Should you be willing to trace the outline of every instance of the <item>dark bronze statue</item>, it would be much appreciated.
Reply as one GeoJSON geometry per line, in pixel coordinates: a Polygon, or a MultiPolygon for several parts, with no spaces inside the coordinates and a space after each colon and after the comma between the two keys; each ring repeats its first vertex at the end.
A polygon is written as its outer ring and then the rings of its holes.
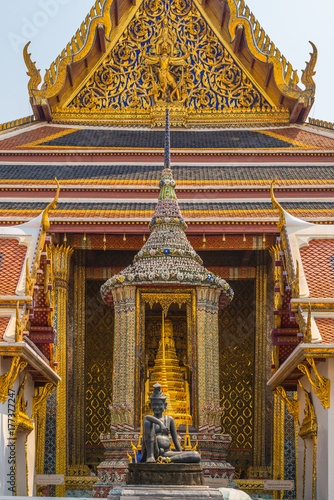
{"type": "Polygon", "coordinates": [[[150,406],[153,412],[154,416],[148,415],[144,417],[143,428],[143,454],[140,462],[155,463],[159,457],[175,463],[196,463],[200,462],[200,456],[198,452],[194,451],[182,451],[177,437],[176,428],[173,417],[162,414],[166,408],[166,396],[161,392],[161,384],[157,383],[153,385],[154,391],[150,398],[150,406]],[[170,446],[169,433],[171,436],[175,447],[175,451],[170,451],[170,446]]]}

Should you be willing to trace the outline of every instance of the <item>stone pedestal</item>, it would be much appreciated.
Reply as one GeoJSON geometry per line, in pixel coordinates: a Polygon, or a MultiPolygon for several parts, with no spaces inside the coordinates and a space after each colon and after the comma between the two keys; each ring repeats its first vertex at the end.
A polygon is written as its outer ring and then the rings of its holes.
{"type": "Polygon", "coordinates": [[[159,485],[182,486],[186,485],[193,486],[204,486],[204,481],[203,472],[201,464],[194,464],[190,463],[178,464],[169,463],[165,464],[149,463],[141,463],[135,464],[128,464],[128,472],[126,481],[128,485],[159,485]]]}
{"type": "Polygon", "coordinates": [[[231,441],[231,436],[227,434],[220,434],[220,426],[218,429],[202,428],[201,427],[197,435],[198,445],[198,449],[201,454],[201,462],[205,478],[218,478],[227,480],[228,484],[232,482],[234,477],[234,467],[229,464],[226,460],[227,450],[229,448],[231,441]]]}
{"type": "Polygon", "coordinates": [[[208,500],[212,499],[223,500],[223,495],[218,489],[210,488],[207,486],[154,486],[144,485],[140,486],[137,485],[133,486],[126,486],[111,490],[108,496],[108,500],[184,500],[208,500]]]}
{"type": "Polygon", "coordinates": [[[98,481],[94,484],[93,491],[93,498],[107,498],[109,491],[113,488],[113,484],[122,483],[126,483],[126,475],[128,470],[129,460],[127,454],[132,448],[131,442],[137,443],[140,435],[133,430],[127,430],[124,426],[118,431],[113,430],[110,434],[105,434],[100,437],[102,443],[105,448],[105,458],[103,462],[99,464],[97,468],[98,476],[98,481]]]}

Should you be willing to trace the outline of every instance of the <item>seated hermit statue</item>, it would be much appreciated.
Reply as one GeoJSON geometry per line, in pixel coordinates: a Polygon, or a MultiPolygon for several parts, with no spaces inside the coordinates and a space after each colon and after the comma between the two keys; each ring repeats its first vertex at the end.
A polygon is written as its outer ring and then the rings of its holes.
{"type": "Polygon", "coordinates": [[[153,385],[154,391],[150,398],[150,406],[153,412],[154,416],[149,415],[144,417],[143,428],[143,452],[141,462],[152,463],[156,462],[159,457],[165,458],[174,463],[196,463],[200,462],[200,456],[198,452],[194,451],[182,451],[177,437],[176,428],[173,417],[162,414],[166,408],[166,396],[161,392],[161,384],[157,383],[153,385]],[[170,443],[169,434],[171,435],[176,451],[170,451],[170,443]]]}

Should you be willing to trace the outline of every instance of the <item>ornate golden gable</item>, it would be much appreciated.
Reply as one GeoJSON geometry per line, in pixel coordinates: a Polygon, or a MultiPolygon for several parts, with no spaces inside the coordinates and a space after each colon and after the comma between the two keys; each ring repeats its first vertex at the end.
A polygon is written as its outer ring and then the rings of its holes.
{"type": "Polygon", "coordinates": [[[93,9],[71,42],[47,72],[41,90],[37,89],[41,80],[35,65],[31,60],[26,47],[24,54],[30,77],[29,90],[31,101],[37,117],[57,122],[76,123],[162,125],[165,104],[171,105],[171,119],[173,124],[194,125],[281,123],[290,122],[292,114],[296,120],[310,107],[314,92],[312,78],[316,55],[312,57],[302,80],[311,84],[304,92],[296,87],[298,76],[260,28],[257,21],[236,9],[233,0],[228,0],[229,23],[222,17],[220,26],[212,12],[195,0],[142,0],[130,2],[126,0],[97,0],[93,9]],[[271,72],[275,81],[269,84],[271,72]],[[230,42],[226,40],[225,31],[229,34],[230,42]],[[246,57],[250,52],[252,59],[246,57]]]}
{"type": "Polygon", "coordinates": [[[156,119],[156,112],[167,103],[174,104],[173,108],[182,123],[206,121],[208,118],[214,121],[224,121],[230,118],[230,114],[242,113],[245,120],[254,120],[256,114],[271,115],[274,106],[269,97],[263,94],[252,79],[229,52],[200,13],[191,0],[176,0],[172,2],[160,0],[145,0],[113,48],[79,91],[74,98],[68,99],[54,110],[53,115],[55,119],[75,118],[84,114],[86,119],[101,120],[111,122],[121,119],[130,122],[150,123],[156,119]]]}

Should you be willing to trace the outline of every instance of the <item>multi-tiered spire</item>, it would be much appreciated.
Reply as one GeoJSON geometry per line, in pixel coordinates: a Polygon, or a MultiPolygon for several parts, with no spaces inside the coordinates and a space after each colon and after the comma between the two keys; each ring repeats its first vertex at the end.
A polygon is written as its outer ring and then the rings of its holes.
{"type": "Polygon", "coordinates": [[[101,294],[106,302],[112,302],[111,291],[115,288],[126,285],[141,284],[151,284],[160,285],[169,284],[205,286],[221,290],[228,302],[233,299],[233,291],[227,282],[204,268],[202,260],[192,247],[185,234],[186,224],[183,219],[175,191],[176,184],[173,178],[170,162],[170,141],[169,112],[167,108],[166,116],[164,167],[161,180],[159,184],[160,190],[158,201],[154,214],[149,224],[151,234],[144,246],[135,257],[133,263],[123,271],[109,279],[101,288],[101,294]]]}

